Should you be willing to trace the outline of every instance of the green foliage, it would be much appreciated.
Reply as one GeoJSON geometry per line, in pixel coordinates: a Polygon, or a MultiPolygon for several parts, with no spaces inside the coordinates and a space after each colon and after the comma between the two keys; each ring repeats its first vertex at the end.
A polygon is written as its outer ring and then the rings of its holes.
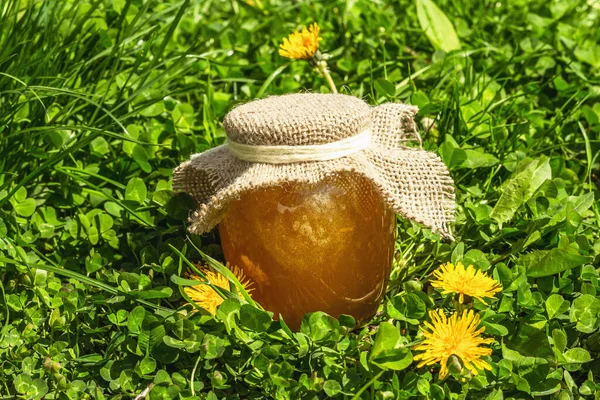
{"type": "Polygon", "coordinates": [[[435,48],[448,52],[455,50],[460,49],[460,41],[452,24],[442,10],[440,10],[432,0],[416,0],[416,8],[418,20],[423,31],[427,36],[435,48]]]}
{"type": "Polygon", "coordinates": [[[251,399],[270,398],[346,398],[519,399],[544,396],[563,399],[600,397],[600,191],[600,50],[600,8],[595,1],[466,2],[434,1],[214,1],[169,0],[55,1],[10,0],[3,3],[0,18],[0,356],[0,393],[3,398],[132,398],[149,388],[149,398],[251,399]],[[219,270],[222,257],[215,235],[186,237],[186,219],[194,205],[189,196],[172,193],[172,170],[183,160],[223,142],[222,118],[234,105],[258,97],[304,90],[327,91],[327,83],[304,62],[288,62],[277,55],[278,42],[288,33],[315,20],[320,24],[332,77],[343,92],[363,97],[373,104],[399,100],[420,106],[418,120],[425,147],[440,154],[456,182],[457,206],[456,241],[448,243],[415,223],[399,220],[397,254],[386,298],[377,317],[361,328],[349,315],[336,319],[318,311],[304,317],[300,332],[293,332],[244,294],[239,298],[227,290],[215,317],[188,305],[181,287],[195,283],[182,274],[202,259],[219,270]],[[503,291],[485,305],[475,300],[486,335],[495,339],[488,361],[493,369],[470,377],[453,358],[450,377],[439,381],[438,366],[416,368],[411,347],[422,339],[418,330],[432,308],[454,309],[451,298],[433,290],[428,283],[432,270],[448,261],[475,265],[502,283],[503,291]]]}

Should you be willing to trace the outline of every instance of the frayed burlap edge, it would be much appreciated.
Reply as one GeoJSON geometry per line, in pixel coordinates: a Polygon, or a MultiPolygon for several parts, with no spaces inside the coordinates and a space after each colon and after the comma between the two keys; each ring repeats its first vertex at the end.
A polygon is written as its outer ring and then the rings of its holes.
{"type": "Polygon", "coordinates": [[[281,166],[269,164],[255,164],[237,160],[224,146],[211,150],[210,157],[205,157],[186,162],[177,169],[174,180],[174,189],[192,194],[200,206],[190,217],[189,232],[200,234],[210,231],[221,221],[232,202],[237,200],[245,193],[262,187],[277,186],[287,182],[308,183],[315,183],[330,175],[342,172],[350,172],[362,175],[371,180],[386,202],[395,212],[403,217],[420,223],[448,238],[452,238],[448,223],[453,221],[455,205],[453,183],[450,177],[439,174],[446,168],[438,157],[432,153],[420,152],[412,149],[398,150],[392,155],[370,150],[333,161],[286,165],[283,172],[281,166]],[[412,165],[410,178],[396,181],[392,178],[386,179],[380,175],[380,171],[389,169],[390,156],[394,159],[393,165],[412,165]],[[228,181],[211,168],[212,161],[218,161],[233,165],[233,170],[238,170],[240,174],[228,181]],[[210,182],[221,189],[214,190],[215,194],[209,197],[197,197],[192,193],[201,193],[194,184],[199,176],[204,178],[200,180],[203,184],[210,182]],[[422,190],[418,191],[410,188],[415,178],[419,179],[422,190]],[[426,189],[434,186],[438,190],[433,193],[426,189]]]}
{"type": "Polygon", "coordinates": [[[401,104],[390,103],[374,108],[372,113],[373,143],[369,149],[335,160],[285,164],[252,163],[235,158],[226,146],[220,146],[194,156],[191,160],[183,163],[174,171],[173,186],[175,191],[181,191],[191,194],[200,206],[189,218],[191,233],[202,234],[212,230],[223,218],[232,202],[239,200],[243,194],[261,187],[277,186],[287,182],[315,183],[330,175],[340,172],[350,172],[362,175],[370,180],[392,210],[403,217],[420,223],[446,238],[452,239],[449,223],[454,221],[455,204],[454,185],[446,167],[436,154],[416,148],[409,148],[404,144],[408,141],[421,141],[415,131],[414,115],[417,111],[417,107],[401,104]]]}

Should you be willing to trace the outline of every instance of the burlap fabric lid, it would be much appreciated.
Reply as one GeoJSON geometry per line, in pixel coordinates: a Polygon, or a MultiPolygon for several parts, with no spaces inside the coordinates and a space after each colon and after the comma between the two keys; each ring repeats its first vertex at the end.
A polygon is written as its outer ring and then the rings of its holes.
{"type": "Polygon", "coordinates": [[[419,222],[446,237],[451,237],[448,223],[454,220],[455,204],[453,182],[445,166],[436,154],[422,150],[413,119],[418,107],[395,103],[384,104],[373,108],[360,99],[349,95],[304,93],[270,97],[235,107],[225,118],[224,123],[227,139],[225,144],[193,156],[174,170],[174,190],[190,193],[200,205],[190,218],[189,232],[200,234],[210,231],[222,220],[230,204],[246,192],[262,187],[279,185],[285,182],[316,182],[331,174],[347,171],[363,175],[371,180],[384,199],[393,210],[405,218],[419,222]],[[409,141],[416,143],[418,148],[407,146],[409,141]]]}

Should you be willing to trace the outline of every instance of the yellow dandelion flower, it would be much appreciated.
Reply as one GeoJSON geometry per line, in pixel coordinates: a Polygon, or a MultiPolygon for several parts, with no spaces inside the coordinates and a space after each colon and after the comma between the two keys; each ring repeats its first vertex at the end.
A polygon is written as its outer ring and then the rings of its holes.
{"type": "Polygon", "coordinates": [[[319,49],[319,42],[321,39],[319,35],[320,28],[316,22],[309,26],[309,28],[303,27],[302,31],[293,33],[288,36],[288,38],[284,38],[279,50],[279,54],[283,57],[294,59],[311,59],[319,49]]]}
{"type": "Polygon", "coordinates": [[[458,262],[456,266],[451,263],[447,263],[434,272],[434,276],[439,279],[431,281],[432,287],[443,289],[442,294],[453,293],[459,293],[459,302],[463,304],[465,295],[476,298],[485,304],[484,297],[491,298],[498,292],[502,291],[502,286],[496,281],[484,273],[470,265],[465,269],[462,263],[458,262]]]}
{"type": "Polygon", "coordinates": [[[425,328],[421,327],[425,340],[413,349],[424,352],[415,356],[414,360],[420,361],[417,368],[439,362],[441,366],[439,375],[441,380],[448,375],[447,361],[453,355],[460,357],[465,367],[475,375],[481,370],[486,369],[490,370],[491,366],[480,357],[492,354],[491,348],[478,347],[483,344],[489,344],[495,340],[490,338],[481,338],[480,335],[486,328],[477,329],[480,321],[479,315],[475,315],[473,310],[465,310],[460,318],[456,312],[448,319],[442,310],[428,312],[432,322],[424,322],[425,328]]]}
{"type": "MultiPolygon", "coordinates": [[[[219,293],[216,292],[214,288],[206,284],[201,284],[193,286],[186,286],[184,289],[185,293],[189,296],[192,301],[209,312],[214,315],[216,311],[217,306],[221,304],[224,300],[219,293]]],[[[228,290],[230,290],[229,280],[223,275],[205,266],[199,268],[206,276],[212,285],[228,290]]],[[[242,270],[236,266],[229,268],[233,273],[245,289],[249,292],[253,290],[251,281],[247,279],[242,270]]],[[[186,277],[193,280],[205,282],[204,278],[194,273],[189,273],[186,277]]],[[[238,294],[241,298],[241,294],[238,290],[238,294]]]]}
{"type": "Polygon", "coordinates": [[[247,4],[251,7],[262,9],[264,8],[264,6],[261,0],[245,0],[246,4],[247,4]]]}

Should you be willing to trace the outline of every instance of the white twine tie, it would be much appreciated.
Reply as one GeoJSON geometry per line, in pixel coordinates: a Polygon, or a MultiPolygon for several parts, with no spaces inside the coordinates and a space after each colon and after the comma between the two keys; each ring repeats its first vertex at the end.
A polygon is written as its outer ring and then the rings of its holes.
{"type": "Polygon", "coordinates": [[[225,144],[237,159],[258,163],[281,164],[315,161],[323,161],[341,158],[368,148],[371,143],[372,131],[368,128],[355,135],[335,142],[315,145],[302,145],[298,146],[280,145],[252,145],[239,143],[228,139],[225,144]]]}

